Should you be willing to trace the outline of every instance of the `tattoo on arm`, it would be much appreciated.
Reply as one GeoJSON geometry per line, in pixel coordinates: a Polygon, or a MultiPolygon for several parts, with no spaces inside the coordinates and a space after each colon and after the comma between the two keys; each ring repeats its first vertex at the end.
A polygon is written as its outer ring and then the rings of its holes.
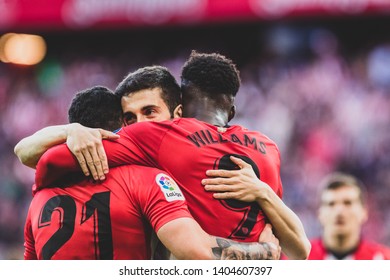
{"type": "Polygon", "coordinates": [[[268,243],[259,243],[255,242],[251,243],[237,242],[232,240],[221,238],[216,237],[216,240],[218,247],[213,247],[212,249],[215,259],[224,260],[273,260],[273,250],[268,243]]]}

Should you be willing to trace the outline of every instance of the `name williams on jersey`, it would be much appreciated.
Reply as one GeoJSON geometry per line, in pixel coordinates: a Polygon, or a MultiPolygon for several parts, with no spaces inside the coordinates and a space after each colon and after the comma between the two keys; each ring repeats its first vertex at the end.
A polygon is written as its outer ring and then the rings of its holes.
{"type": "Polygon", "coordinates": [[[195,146],[200,147],[214,144],[235,143],[243,146],[250,147],[257,151],[263,153],[261,154],[266,154],[266,144],[263,142],[258,140],[254,137],[251,137],[246,134],[237,135],[233,133],[228,135],[223,135],[220,133],[214,134],[209,130],[201,130],[186,136],[195,146]]]}

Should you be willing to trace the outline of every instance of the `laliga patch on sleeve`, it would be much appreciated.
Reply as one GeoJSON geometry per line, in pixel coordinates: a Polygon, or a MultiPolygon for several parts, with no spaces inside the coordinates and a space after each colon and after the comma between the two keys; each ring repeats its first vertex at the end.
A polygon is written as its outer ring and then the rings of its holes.
{"type": "Polygon", "coordinates": [[[169,176],[165,174],[161,173],[159,173],[156,177],[156,182],[160,188],[164,195],[167,201],[171,202],[172,201],[181,200],[185,200],[184,196],[175,181],[169,176]]]}

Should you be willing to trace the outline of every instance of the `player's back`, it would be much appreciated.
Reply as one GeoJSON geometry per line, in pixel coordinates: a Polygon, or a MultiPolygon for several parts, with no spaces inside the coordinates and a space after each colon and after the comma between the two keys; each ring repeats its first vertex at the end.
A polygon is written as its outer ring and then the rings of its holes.
{"type": "Polygon", "coordinates": [[[167,206],[163,203],[156,203],[156,198],[160,200],[164,196],[158,184],[158,176],[164,176],[159,169],[137,166],[124,166],[111,169],[106,180],[100,183],[95,183],[86,180],[67,188],[49,188],[37,192],[32,201],[30,207],[25,230],[26,242],[26,258],[34,258],[29,252],[34,247],[37,259],[150,259],[150,239],[152,230],[162,225],[167,219],[165,213],[167,206]]]}
{"type": "MultiPolygon", "coordinates": [[[[190,212],[205,231],[210,234],[226,238],[248,241],[257,241],[260,234],[266,223],[264,215],[256,203],[246,203],[230,200],[222,201],[214,199],[211,193],[206,192],[201,184],[201,180],[206,177],[206,171],[210,169],[229,169],[233,168],[232,164],[229,159],[229,155],[235,155],[251,162],[253,167],[259,171],[260,179],[268,184],[281,198],[282,194],[282,186],[280,176],[280,153],[275,143],[267,137],[257,132],[251,132],[239,126],[232,126],[228,128],[221,128],[193,119],[182,118],[173,121],[159,122],[140,122],[124,128],[118,132],[120,138],[114,141],[103,141],[104,146],[110,166],[126,164],[137,164],[159,168],[169,173],[181,188],[186,198],[190,212]]],[[[42,156],[37,166],[36,179],[38,188],[45,187],[56,179],[61,178],[66,170],[79,170],[80,167],[65,144],[52,149],[42,156]]]]}
{"type": "Polygon", "coordinates": [[[188,203],[189,210],[205,231],[211,234],[234,239],[250,241],[256,241],[265,224],[265,218],[257,203],[246,203],[233,200],[227,200],[219,201],[213,198],[211,193],[206,192],[201,184],[201,180],[206,177],[206,169],[234,169],[235,165],[230,160],[229,155],[235,155],[252,164],[261,179],[270,185],[278,195],[282,197],[282,187],[280,177],[280,157],[278,149],[274,142],[260,133],[248,131],[240,126],[233,126],[226,128],[221,128],[193,119],[187,119],[183,118],[172,122],[136,124],[132,127],[124,129],[121,138],[129,137],[135,143],[130,147],[137,147],[143,150],[149,163],[168,172],[180,186],[188,203]],[[150,127],[147,131],[142,127],[150,127]]]}

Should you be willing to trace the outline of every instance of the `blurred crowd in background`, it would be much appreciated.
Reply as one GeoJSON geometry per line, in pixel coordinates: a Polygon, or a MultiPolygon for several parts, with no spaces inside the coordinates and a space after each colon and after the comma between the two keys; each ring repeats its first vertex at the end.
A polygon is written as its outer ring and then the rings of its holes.
{"type": "Polygon", "coordinates": [[[387,153],[390,149],[390,39],[379,32],[383,25],[371,19],[361,19],[353,22],[288,22],[276,24],[265,23],[210,27],[143,30],[75,34],[69,33],[43,34],[48,43],[48,53],[44,61],[36,66],[21,66],[1,63],[0,69],[0,259],[23,259],[23,230],[25,218],[31,197],[31,188],[34,178],[34,170],[22,165],[13,152],[14,145],[23,138],[46,126],[67,123],[67,110],[73,95],[78,91],[96,85],[102,85],[114,89],[127,73],[143,66],[157,64],[168,67],[179,81],[182,64],[193,49],[203,52],[218,52],[232,58],[241,71],[242,85],[236,100],[238,113],[232,123],[263,132],[277,143],[281,151],[282,163],[281,169],[285,203],[295,211],[301,219],[310,239],[321,233],[317,217],[318,198],[317,193],[320,180],[331,171],[342,171],[355,175],[364,182],[369,191],[369,221],[365,227],[365,235],[371,239],[390,246],[390,158],[387,153]]]}

